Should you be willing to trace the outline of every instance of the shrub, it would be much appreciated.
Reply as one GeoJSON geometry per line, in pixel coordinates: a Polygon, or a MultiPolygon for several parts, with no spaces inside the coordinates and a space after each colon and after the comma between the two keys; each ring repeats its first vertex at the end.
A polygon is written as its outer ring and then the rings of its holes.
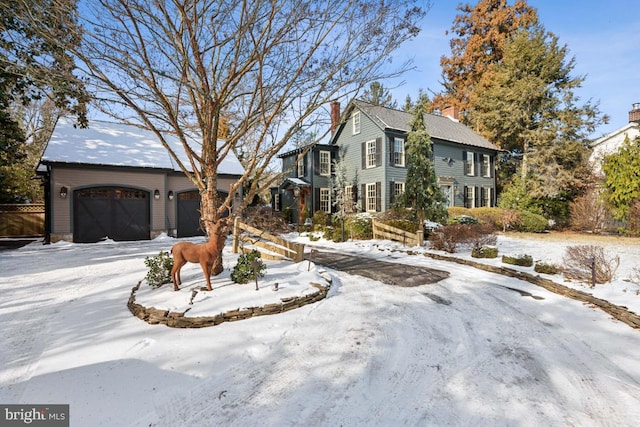
{"type": "Polygon", "coordinates": [[[266,268],[266,266],[261,258],[260,252],[254,248],[251,252],[240,255],[237,263],[234,267],[230,277],[234,283],[245,284],[257,278],[264,277],[266,268]]]}
{"type": "Polygon", "coordinates": [[[451,218],[464,215],[471,215],[471,209],[463,207],[451,207],[447,208],[448,218],[451,218]]]}
{"type": "Polygon", "coordinates": [[[281,214],[275,211],[269,206],[248,207],[243,214],[242,222],[264,231],[274,234],[286,233],[290,230],[287,217],[291,219],[291,211],[286,211],[281,214]]]}
{"type": "Polygon", "coordinates": [[[537,262],[534,267],[534,271],[538,273],[549,274],[557,274],[559,270],[558,266],[554,264],[550,264],[541,262],[537,262]]]}
{"type": "Polygon", "coordinates": [[[495,207],[480,207],[472,210],[472,216],[478,219],[481,224],[485,224],[491,226],[494,231],[498,230],[503,229],[503,209],[495,207]]]}
{"type": "Polygon", "coordinates": [[[544,232],[546,230],[548,223],[547,219],[541,215],[537,214],[527,211],[519,211],[519,224],[515,227],[518,231],[538,233],[544,232]]]}
{"type": "Polygon", "coordinates": [[[313,215],[312,219],[313,225],[315,230],[319,230],[329,225],[329,214],[325,211],[321,210],[317,210],[313,215]]]}
{"type": "Polygon", "coordinates": [[[571,214],[571,228],[578,231],[586,231],[594,233],[599,233],[604,229],[609,218],[608,211],[601,200],[598,192],[594,189],[590,189],[584,194],[576,198],[569,206],[571,214]]]}
{"type": "Polygon", "coordinates": [[[372,238],[372,221],[370,216],[366,215],[353,215],[346,218],[345,223],[345,228],[348,232],[349,237],[353,239],[366,240],[372,238]]]}
{"type": "Polygon", "coordinates": [[[385,220],[381,222],[392,227],[397,228],[410,233],[415,233],[419,227],[418,223],[402,219],[397,219],[393,220],[385,220]]]}
{"type": "Polygon", "coordinates": [[[612,280],[619,265],[620,261],[619,256],[609,256],[601,246],[591,245],[579,245],[566,247],[565,255],[563,256],[564,266],[563,272],[567,277],[593,284],[592,281],[598,284],[606,283],[612,280]]]}
{"type": "Polygon", "coordinates": [[[498,248],[496,247],[487,246],[484,246],[480,247],[476,247],[472,249],[472,254],[471,252],[472,257],[477,258],[496,258],[498,254],[498,248]]]}
{"type": "Polygon", "coordinates": [[[507,264],[527,267],[531,267],[533,264],[533,258],[529,255],[523,255],[511,256],[503,255],[502,262],[507,264]]]}
{"type": "Polygon", "coordinates": [[[150,287],[158,287],[163,284],[171,282],[171,270],[173,266],[173,258],[165,251],[160,251],[158,255],[151,257],[146,257],[144,262],[149,269],[146,276],[146,279],[150,287]]]}
{"type": "Polygon", "coordinates": [[[450,224],[477,224],[480,222],[476,218],[470,215],[460,215],[452,218],[449,221],[450,224]]]}
{"type": "Polygon", "coordinates": [[[433,249],[438,250],[443,250],[450,253],[455,253],[459,246],[464,245],[470,245],[474,248],[496,244],[496,236],[492,234],[491,227],[474,224],[452,224],[435,229],[429,237],[429,241],[433,249]]]}

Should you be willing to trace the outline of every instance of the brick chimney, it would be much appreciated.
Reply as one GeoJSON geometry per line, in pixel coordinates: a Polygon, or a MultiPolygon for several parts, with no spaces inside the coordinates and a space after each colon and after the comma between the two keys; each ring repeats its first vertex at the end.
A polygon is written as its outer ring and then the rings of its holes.
{"type": "Polygon", "coordinates": [[[456,107],[452,106],[446,106],[442,111],[442,116],[447,117],[455,121],[459,121],[460,113],[458,109],[456,107]]]}
{"type": "Polygon", "coordinates": [[[333,135],[335,132],[340,123],[340,105],[339,101],[332,101],[331,104],[331,134],[333,135]]]}
{"type": "Polygon", "coordinates": [[[629,113],[629,121],[630,123],[634,122],[636,123],[640,123],[640,103],[633,103],[632,105],[632,109],[629,113]]]}

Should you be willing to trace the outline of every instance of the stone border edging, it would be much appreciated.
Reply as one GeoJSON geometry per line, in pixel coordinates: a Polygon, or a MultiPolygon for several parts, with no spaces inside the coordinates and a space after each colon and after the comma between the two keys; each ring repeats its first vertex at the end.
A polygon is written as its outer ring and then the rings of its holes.
{"type": "Polygon", "coordinates": [[[540,277],[541,276],[504,267],[499,267],[464,259],[448,256],[425,252],[424,256],[439,260],[447,261],[470,266],[486,271],[520,279],[544,288],[551,292],[571,298],[575,300],[592,304],[622,322],[635,329],[640,329],[640,315],[628,310],[627,307],[616,305],[587,293],[559,284],[551,280],[540,277]]]}
{"type": "Polygon", "coordinates": [[[305,296],[281,298],[281,303],[267,304],[263,306],[251,307],[240,309],[235,309],[212,316],[186,317],[189,308],[183,312],[174,312],[153,307],[146,307],[135,302],[135,295],[143,280],[133,287],[127,305],[133,315],[150,324],[163,324],[170,327],[179,328],[200,328],[218,325],[225,322],[237,321],[259,316],[277,314],[292,310],[325,299],[331,286],[331,278],[322,276],[327,280],[327,285],[312,282],[309,284],[318,290],[305,296]]]}

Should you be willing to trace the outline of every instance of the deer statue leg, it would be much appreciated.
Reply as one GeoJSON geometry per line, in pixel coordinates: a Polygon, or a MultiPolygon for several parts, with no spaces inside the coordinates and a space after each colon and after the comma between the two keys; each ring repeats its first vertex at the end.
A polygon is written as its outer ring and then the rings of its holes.
{"type": "Polygon", "coordinates": [[[180,272],[180,271],[182,267],[186,262],[187,261],[183,262],[179,261],[178,262],[174,262],[174,264],[171,271],[171,275],[174,287],[174,291],[178,291],[181,283],[180,272]]]}
{"type": "Polygon", "coordinates": [[[206,280],[207,286],[207,290],[211,292],[212,289],[210,281],[211,270],[211,266],[208,262],[204,261],[200,263],[206,280]]]}

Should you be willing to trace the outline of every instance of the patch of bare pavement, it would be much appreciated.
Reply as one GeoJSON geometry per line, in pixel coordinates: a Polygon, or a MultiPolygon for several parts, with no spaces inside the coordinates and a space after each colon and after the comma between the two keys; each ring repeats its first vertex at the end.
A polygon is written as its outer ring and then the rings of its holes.
{"type": "Polygon", "coordinates": [[[449,272],[423,267],[406,265],[357,256],[331,252],[327,252],[314,250],[311,254],[306,254],[306,258],[317,264],[348,273],[365,277],[391,285],[403,287],[411,287],[432,284],[449,277],[449,272]]]}

